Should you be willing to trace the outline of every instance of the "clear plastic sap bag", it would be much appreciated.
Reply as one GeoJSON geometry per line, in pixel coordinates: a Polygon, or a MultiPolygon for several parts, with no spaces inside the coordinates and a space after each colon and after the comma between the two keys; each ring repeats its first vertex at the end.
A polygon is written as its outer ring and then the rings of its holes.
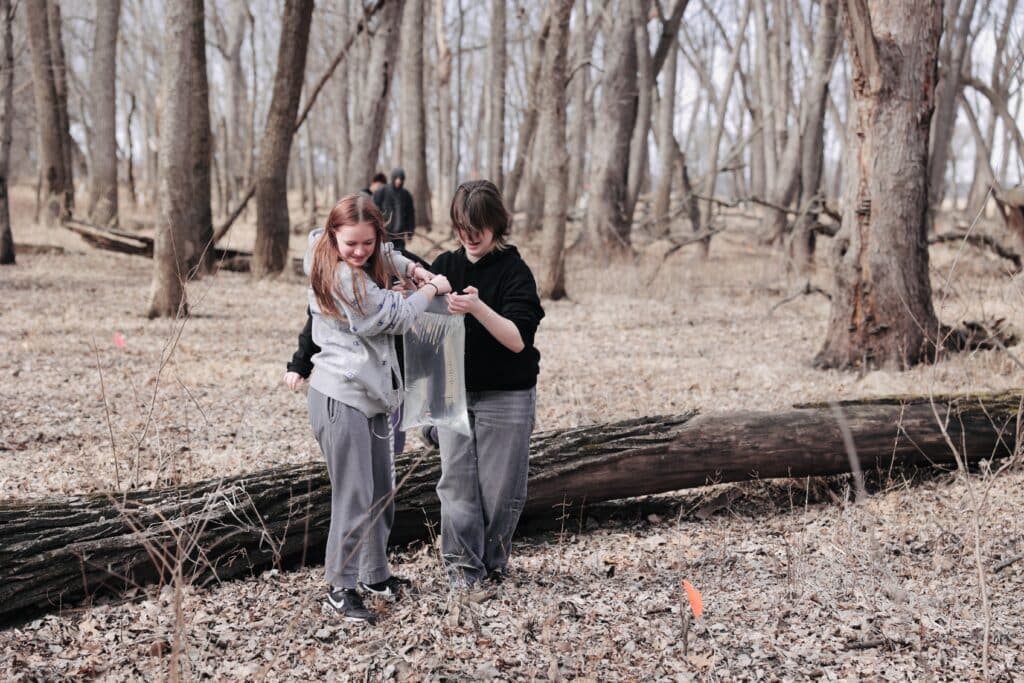
{"type": "Polygon", "coordinates": [[[425,312],[420,315],[413,326],[403,337],[406,393],[405,394],[401,428],[406,431],[418,426],[432,425],[452,430],[466,436],[470,435],[464,372],[465,336],[464,315],[449,313],[443,297],[435,297],[425,312]]]}

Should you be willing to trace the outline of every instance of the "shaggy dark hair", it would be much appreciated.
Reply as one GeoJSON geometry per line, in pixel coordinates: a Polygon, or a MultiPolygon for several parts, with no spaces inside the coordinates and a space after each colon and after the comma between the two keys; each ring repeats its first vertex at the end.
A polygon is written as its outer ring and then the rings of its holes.
{"type": "Polygon", "coordinates": [[[500,247],[505,245],[511,226],[511,218],[504,204],[499,189],[489,180],[474,180],[462,183],[456,190],[451,203],[450,216],[455,231],[474,237],[484,228],[492,228],[494,236],[495,244],[500,247]]]}

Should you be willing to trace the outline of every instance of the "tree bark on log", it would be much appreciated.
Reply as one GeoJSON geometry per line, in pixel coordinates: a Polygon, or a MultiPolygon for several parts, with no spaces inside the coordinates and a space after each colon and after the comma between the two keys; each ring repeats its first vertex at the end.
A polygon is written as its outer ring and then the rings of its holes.
{"type": "MultiPolygon", "coordinates": [[[[844,446],[844,428],[852,438],[861,472],[902,466],[951,465],[958,459],[948,444],[955,444],[966,462],[1003,457],[1017,453],[1018,416],[1024,401],[1020,395],[940,398],[910,397],[800,406],[784,411],[650,417],[536,434],[532,440],[528,499],[519,529],[577,512],[586,504],[714,484],[759,479],[833,475],[851,472],[851,460],[844,446]]],[[[184,576],[202,586],[268,569],[321,560],[330,514],[330,483],[322,462],[282,467],[170,489],[84,495],[33,502],[0,504],[0,623],[8,624],[106,593],[118,593],[130,586],[168,581],[177,557],[184,558],[184,576]]],[[[396,458],[396,516],[391,542],[400,543],[429,536],[439,508],[435,492],[440,466],[436,453],[419,451],[396,458]]]]}

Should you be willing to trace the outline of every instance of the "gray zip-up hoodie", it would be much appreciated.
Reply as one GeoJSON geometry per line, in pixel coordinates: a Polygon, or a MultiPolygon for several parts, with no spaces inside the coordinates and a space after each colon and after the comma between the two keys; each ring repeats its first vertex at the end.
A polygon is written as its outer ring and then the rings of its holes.
{"type": "MultiPolygon", "coordinates": [[[[406,298],[402,293],[380,288],[370,278],[365,277],[364,315],[337,296],[334,300],[347,319],[340,321],[323,314],[311,286],[308,290],[308,299],[313,322],[312,337],[321,350],[312,357],[314,368],[310,378],[310,386],[323,394],[361,411],[368,417],[392,411],[400,404],[403,386],[394,345],[394,335],[405,333],[429,304],[427,295],[417,292],[406,298]]],[[[354,272],[343,262],[337,268],[336,289],[354,302],[354,272]]],[[[393,249],[391,243],[383,243],[382,257],[389,259],[399,273],[405,273],[411,261],[393,249]]],[[[311,270],[313,247],[325,229],[319,228],[310,233],[303,269],[308,276],[311,270]]]]}

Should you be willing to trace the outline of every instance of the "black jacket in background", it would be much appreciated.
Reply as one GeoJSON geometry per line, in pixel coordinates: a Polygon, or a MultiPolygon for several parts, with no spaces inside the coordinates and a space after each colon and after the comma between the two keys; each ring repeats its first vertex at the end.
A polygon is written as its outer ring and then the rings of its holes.
{"type": "Polygon", "coordinates": [[[380,187],[373,195],[373,201],[381,211],[387,223],[387,231],[389,235],[405,237],[413,234],[415,227],[415,211],[412,195],[403,187],[398,187],[388,184],[380,187]]]}
{"type": "Polygon", "coordinates": [[[447,276],[454,292],[462,292],[467,285],[477,287],[480,298],[499,314],[513,322],[521,334],[525,347],[521,352],[515,353],[501,344],[471,315],[465,316],[466,340],[465,371],[467,391],[508,390],[530,389],[535,386],[539,368],[540,354],[534,346],[535,331],[544,315],[537,292],[537,287],[531,271],[515,247],[509,246],[491,252],[475,263],[471,263],[466,257],[464,248],[439,255],[431,267],[432,272],[447,276]]]}

